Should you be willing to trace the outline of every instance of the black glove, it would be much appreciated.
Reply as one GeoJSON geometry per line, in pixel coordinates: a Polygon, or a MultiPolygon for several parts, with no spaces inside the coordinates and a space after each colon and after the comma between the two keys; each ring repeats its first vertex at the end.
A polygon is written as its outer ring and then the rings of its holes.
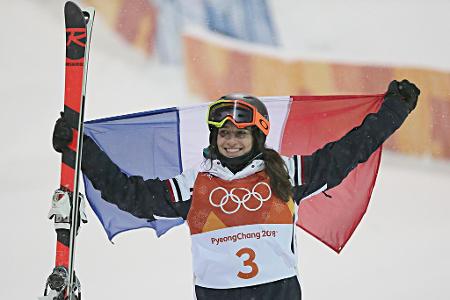
{"type": "Polygon", "coordinates": [[[405,102],[407,105],[409,112],[415,109],[418,99],[419,94],[420,96],[420,91],[415,84],[412,83],[405,79],[400,82],[395,80],[390,83],[388,89],[386,93],[385,98],[398,98],[405,102]]]}
{"type": "Polygon", "coordinates": [[[61,112],[61,116],[56,122],[54,128],[52,140],[53,147],[57,152],[61,153],[66,149],[67,149],[69,144],[71,143],[73,137],[73,133],[72,130],[66,122],[64,118],[64,114],[65,113],[61,112]]]}
{"type": "Polygon", "coordinates": [[[415,84],[408,81],[409,80],[403,79],[399,84],[399,89],[400,93],[404,98],[403,100],[407,103],[410,110],[410,112],[415,109],[416,105],[417,105],[418,97],[420,94],[420,90],[415,84]]]}

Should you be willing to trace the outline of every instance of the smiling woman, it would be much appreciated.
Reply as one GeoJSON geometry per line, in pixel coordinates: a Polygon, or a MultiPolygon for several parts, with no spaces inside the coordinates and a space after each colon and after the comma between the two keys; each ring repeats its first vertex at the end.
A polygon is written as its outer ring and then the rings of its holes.
{"type": "MultiPolygon", "coordinates": [[[[90,137],[84,136],[82,170],[95,188],[101,192],[102,199],[135,216],[151,222],[161,218],[181,218],[186,221],[190,231],[192,244],[192,257],[196,299],[255,299],[259,300],[286,299],[301,299],[301,291],[298,279],[295,224],[297,220],[297,206],[302,200],[339,185],[358,164],[366,161],[372,154],[403,122],[416,105],[420,91],[414,84],[405,80],[391,82],[378,112],[367,115],[361,125],[351,130],[339,140],[331,142],[309,155],[282,156],[274,150],[267,148],[265,143],[270,127],[268,111],[263,103],[255,97],[239,94],[226,95],[210,105],[208,115],[210,145],[204,150],[205,162],[197,167],[165,180],[144,178],[137,175],[130,176],[123,172],[90,137]]],[[[63,116],[56,123],[53,139],[53,145],[56,151],[67,151],[72,133],[63,116]]]]}

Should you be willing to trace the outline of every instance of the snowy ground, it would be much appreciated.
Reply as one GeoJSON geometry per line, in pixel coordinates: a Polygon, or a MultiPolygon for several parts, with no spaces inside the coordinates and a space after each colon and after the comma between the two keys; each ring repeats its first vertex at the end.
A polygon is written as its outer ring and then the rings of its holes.
{"type": "MultiPolygon", "coordinates": [[[[64,1],[0,0],[0,8],[4,13],[0,21],[3,28],[0,64],[2,106],[0,117],[3,138],[0,161],[1,202],[0,299],[33,299],[42,294],[45,281],[53,266],[55,237],[51,222],[46,219],[51,196],[59,181],[59,157],[51,148],[50,136],[55,119],[62,108],[64,45],[62,9],[64,1]]],[[[344,251],[338,256],[299,229],[300,269],[305,299],[450,299],[449,275],[450,263],[450,197],[446,188],[450,181],[450,163],[403,157],[385,153],[379,177],[368,212],[344,251]]],[[[450,71],[450,44],[446,38],[450,29],[450,2],[435,0],[424,3],[417,1],[356,1],[310,1],[278,0],[271,2],[282,39],[287,49],[309,58],[424,66],[450,71]]],[[[89,210],[90,223],[83,228],[79,236],[76,268],[83,285],[84,299],[192,299],[192,287],[190,247],[187,228],[181,226],[158,240],[150,230],[139,230],[116,237],[115,245],[109,243],[99,223],[89,210]]],[[[94,29],[88,90],[87,119],[126,113],[196,101],[186,91],[182,71],[175,67],[164,67],[134,54],[107,30],[99,16],[94,29]]]]}

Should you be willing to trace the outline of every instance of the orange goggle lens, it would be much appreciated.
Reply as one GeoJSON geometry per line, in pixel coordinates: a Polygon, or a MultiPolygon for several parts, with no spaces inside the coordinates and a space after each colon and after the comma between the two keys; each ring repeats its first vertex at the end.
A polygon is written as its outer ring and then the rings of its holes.
{"type": "Polygon", "coordinates": [[[208,115],[208,124],[212,125],[218,128],[222,127],[226,121],[231,121],[237,128],[244,128],[250,126],[256,126],[266,135],[268,134],[270,125],[268,121],[256,109],[256,108],[243,101],[237,100],[219,100],[210,105],[208,115]]]}

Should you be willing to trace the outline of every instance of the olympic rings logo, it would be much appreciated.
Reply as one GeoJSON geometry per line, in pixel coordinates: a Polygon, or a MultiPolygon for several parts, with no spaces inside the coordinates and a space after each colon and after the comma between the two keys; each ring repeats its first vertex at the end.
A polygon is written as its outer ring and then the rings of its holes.
{"type": "Polygon", "coordinates": [[[228,214],[232,214],[238,211],[242,205],[247,211],[257,211],[262,207],[263,203],[270,199],[272,194],[271,188],[266,182],[260,182],[255,185],[251,191],[245,188],[234,188],[229,191],[222,187],[218,187],[212,190],[209,196],[209,201],[212,206],[220,208],[224,213],[228,214]],[[221,197],[219,203],[213,200],[213,196],[217,191],[222,191],[226,194],[221,197]],[[250,207],[246,204],[252,197],[259,201],[259,204],[255,207],[250,207]],[[260,192],[256,191],[257,187],[261,185],[267,188],[267,196],[263,197],[263,196],[260,192]],[[231,210],[226,210],[225,206],[230,200],[236,204],[235,208],[231,210]],[[242,191],[246,193],[241,197],[235,194],[236,191],[242,191]]]}

